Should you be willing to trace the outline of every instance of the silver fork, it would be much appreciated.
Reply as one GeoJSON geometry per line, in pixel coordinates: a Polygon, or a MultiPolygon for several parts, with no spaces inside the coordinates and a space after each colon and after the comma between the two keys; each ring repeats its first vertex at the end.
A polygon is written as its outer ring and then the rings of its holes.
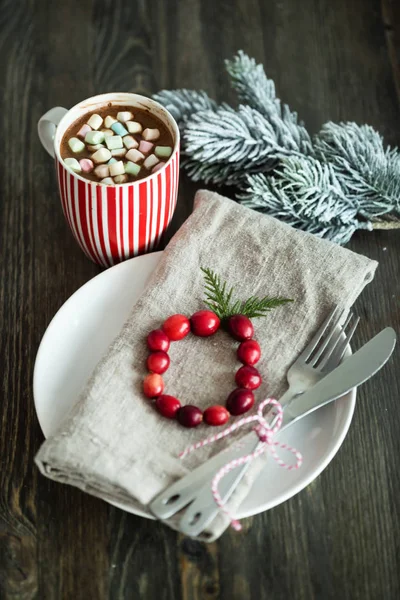
{"type": "Polygon", "coordinates": [[[345,311],[339,311],[336,305],[309,343],[291,366],[287,373],[288,389],[279,401],[282,406],[286,405],[296,396],[307,390],[316,383],[339,364],[353,336],[359,321],[359,317],[356,318],[347,334],[343,338],[342,334],[349,324],[353,314],[350,312],[345,322],[341,325],[345,311]]]}
{"type": "MultiPolygon", "coordinates": [[[[241,439],[240,448],[234,447],[217,455],[172,485],[155,499],[150,505],[150,509],[156,517],[163,520],[168,519],[188,505],[180,520],[179,529],[184,534],[196,537],[200,536],[219,511],[211,492],[211,481],[218,469],[235,458],[255,451],[260,442],[252,432],[241,439]]],[[[343,332],[349,324],[353,313],[349,314],[344,324],[339,327],[345,314],[336,306],[328,316],[309,343],[289,369],[287,375],[289,390],[279,399],[283,408],[291,402],[296,402],[295,398],[310,388],[339,364],[356,329],[359,319],[355,319],[347,334],[343,332]]],[[[228,500],[248,468],[248,463],[229,473],[220,481],[219,490],[224,503],[228,500]]]]}

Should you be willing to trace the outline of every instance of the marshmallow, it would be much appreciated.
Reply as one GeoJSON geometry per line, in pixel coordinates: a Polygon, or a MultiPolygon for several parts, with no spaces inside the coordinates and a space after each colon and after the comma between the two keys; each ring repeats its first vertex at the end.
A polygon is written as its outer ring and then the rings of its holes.
{"type": "Polygon", "coordinates": [[[110,129],[103,129],[101,130],[104,134],[105,138],[110,137],[108,136],[113,136],[114,134],[114,132],[110,129]]]}
{"type": "Polygon", "coordinates": [[[168,158],[171,156],[172,152],[172,147],[168,146],[156,146],[155,149],[155,153],[157,157],[162,158],[168,158]]]}
{"type": "Polygon", "coordinates": [[[151,169],[159,162],[158,158],[153,154],[150,154],[146,159],[143,164],[144,167],[150,170],[151,169]]]}
{"type": "Polygon", "coordinates": [[[92,161],[90,159],[84,158],[85,159],[81,159],[79,162],[81,168],[84,173],[89,173],[94,169],[94,165],[92,161]]]}
{"type": "Polygon", "coordinates": [[[127,151],[126,152],[126,148],[119,148],[121,149],[116,149],[111,151],[112,156],[114,157],[121,158],[125,156],[127,151]]]}
{"type": "Polygon", "coordinates": [[[112,178],[111,177],[107,177],[103,179],[99,182],[101,183],[106,184],[114,184],[114,182],[112,178]]]}
{"type": "Polygon", "coordinates": [[[123,161],[120,161],[113,163],[108,167],[109,169],[110,176],[115,177],[113,176],[121,175],[125,173],[123,161]]]}
{"type": "Polygon", "coordinates": [[[100,149],[103,148],[104,148],[104,144],[98,144],[96,145],[88,145],[87,148],[90,152],[95,152],[100,149]]]}
{"type": "Polygon", "coordinates": [[[95,145],[103,143],[105,138],[104,137],[104,133],[100,131],[90,131],[86,134],[85,139],[85,143],[92,145],[95,145]]]}
{"type": "Polygon", "coordinates": [[[64,163],[72,170],[75,172],[81,172],[82,169],[80,164],[77,159],[73,158],[66,158],[65,160],[64,158],[64,163]]]}
{"type": "Polygon", "coordinates": [[[113,156],[107,163],[107,165],[113,164],[113,163],[117,162],[117,161],[113,156]]]}
{"type": "Polygon", "coordinates": [[[125,123],[125,125],[129,132],[134,134],[141,133],[143,129],[141,124],[139,122],[129,121],[125,123]]]}
{"type": "Polygon", "coordinates": [[[136,148],[138,147],[138,142],[132,136],[128,135],[123,137],[123,143],[127,149],[136,148]]]}
{"type": "Polygon", "coordinates": [[[77,138],[78,137],[82,139],[85,139],[86,134],[92,130],[90,126],[88,124],[84,124],[80,129],[77,134],[77,138]]]}
{"type": "Polygon", "coordinates": [[[104,163],[111,159],[111,153],[108,149],[104,148],[101,148],[92,155],[91,158],[95,163],[104,163]]]}
{"type": "Polygon", "coordinates": [[[160,132],[158,129],[154,128],[155,129],[147,128],[143,131],[142,137],[147,141],[158,139],[160,136],[160,132]]]}
{"type": "Polygon", "coordinates": [[[135,149],[131,149],[126,153],[125,158],[128,160],[133,162],[137,162],[144,159],[145,157],[141,152],[135,149]]]}
{"type": "Polygon", "coordinates": [[[85,148],[85,144],[82,141],[75,137],[73,137],[69,139],[68,144],[73,153],[78,153],[82,152],[85,148]]]}
{"type": "Polygon", "coordinates": [[[103,164],[96,167],[94,170],[95,175],[99,178],[102,179],[109,176],[109,168],[108,166],[103,164]]]}
{"type": "Polygon", "coordinates": [[[115,178],[114,176],[114,182],[118,184],[125,183],[129,180],[129,178],[127,174],[123,174],[119,175],[118,174],[115,178]]]}
{"type": "Polygon", "coordinates": [[[111,128],[111,125],[117,122],[117,121],[114,117],[110,116],[107,116],[104,121],[104,124],[106,128],[111,128]]]}
{"type": "Polygon", "coordinates": [[[111,150],[123,148],[123,144],[122,137],[118,135],[113,135],[111,138],[111,136],[106,138],[105,142],[108,149],[111,150]]]}
{"type": "Polygon", "coordinates": [[[130,175],[137,176],[141,169],[141,167],[135,163],[130,161],[129,160],[126,164],[125,162],[125,172],[130,175]]]}
{"type": "Polygon", "coordinates": [[[128,132],[124,126],[120,123],[118,122],[116,122],[111,125],[111,129],[113,130],[116,135],[124,136],[128,134],[128,132]]]}
{"type": "Polygon", "coordinates": [[[157,165],[156,164],[152,170],[152,173],[154,173],[159,170],[163,167],[164,167],[166,163],[164,162],[159,162],[157,165]]]}
{"type": "Polygon", "coordinates": [[[92,114],[87,123],[92,129],[97,130],[100,128],[103,122],[103,120],[101,116],[97,114],[92,114]]]}
{"type": "Polygon", "coordinates": [[[129,121],[134,118],[134,116],[131,112],[127,111],[121,111],[123,112],[118,112],[117,117],[118,121],[125,123],[125,122],[129,121]]]}
{"type": "Polygon", "coordinates": [[[154,144],[150,142],[143,140],[140,143],[139,147],[139,151],[146,154],[152,151],[154,144]]]}

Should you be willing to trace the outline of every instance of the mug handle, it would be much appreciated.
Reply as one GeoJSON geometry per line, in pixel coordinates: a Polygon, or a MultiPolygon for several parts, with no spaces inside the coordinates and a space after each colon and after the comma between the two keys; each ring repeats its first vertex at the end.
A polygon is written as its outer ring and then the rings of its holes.
{"type": "Polygon", "coordinates": [[[54,139],[57,125],[69,110],[62,107],[54,107],[43,115],[38,122],[38,135],[41,142],[46,151],[54,158],[55,157],[54,146],[54,139]]]}

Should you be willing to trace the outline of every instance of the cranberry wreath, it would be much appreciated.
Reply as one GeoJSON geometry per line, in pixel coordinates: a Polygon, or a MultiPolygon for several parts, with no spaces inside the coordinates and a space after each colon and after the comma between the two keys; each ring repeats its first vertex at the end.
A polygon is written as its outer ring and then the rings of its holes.
{"type": "Polygon", "coordinates": [[[263,317],[272,309],[293,300],[282,298],[260,298],[253,296],[244,302],[238,301],[232,303],[233,288],[227,290],[226,282],[222,283],[219,276],[209,269],[202,268],[205,278],[206,304],[209,310],[201,310],[195,313],[189,318],[181,314],[176,314],[167,318],[160,329],[152,330],[147,337],[147,345],[151,352],[147,360],[147,367],[150,373],[144,379],[143,390],[146,397],[155,400],[155,405],[159,413],[168,419],[177,419],[180,424],[186,427],[196,427],[203,421],[209,425],[216,426],[225,424],[231,416],[238,416],[250,410],[254,404],[254,391],[261,385],[262,377],[254,365],[260,360],[261,350],[257,341],[253,339],[254,329],[251,318],[263,317]],[[191,333],[196,336],[207,337],[214,335],[221,325],[236,340],[240,343],[237,350],[237,356],[242,365],[235,374],[236,387],[227,398],[226,407],[219,405],[210,406],[202,412],[199,408],[193,405],[184,405],[175,397],[164,393],[164,382],[162,376],[170,366],[168,351],[171,343],[181,340],[191,333]]]}

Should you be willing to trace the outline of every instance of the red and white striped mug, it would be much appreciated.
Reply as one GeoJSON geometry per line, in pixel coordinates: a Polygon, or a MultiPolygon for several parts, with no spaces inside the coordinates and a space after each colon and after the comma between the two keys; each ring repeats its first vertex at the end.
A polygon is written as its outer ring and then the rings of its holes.
{"type": "Polygon", "coordinates": [[[128,93],[110,93],[96,96],[83,101],[69,110],[59,107],[53,108],[40,118],[38,125],[38,133],[43,146],[55,160],[63,212],[72,232],[80,247],[89,258],[101,266],[107,267],[129,258],[152,251],[158,246],[161,237],[171,221],[176,205],[179,175],[179,129],[173,117],[163,106],[151,99],[140,95],[128,93]],[[112,186],[88,180],[69,170],[65,165],[60,154],[60,144],[65,131],[84,114],[102,108],[110,103],[148,110],[162,121],[171,133],[174,141],[173,153],[164,166],[153,174],[141,180],[112,186]]]}

